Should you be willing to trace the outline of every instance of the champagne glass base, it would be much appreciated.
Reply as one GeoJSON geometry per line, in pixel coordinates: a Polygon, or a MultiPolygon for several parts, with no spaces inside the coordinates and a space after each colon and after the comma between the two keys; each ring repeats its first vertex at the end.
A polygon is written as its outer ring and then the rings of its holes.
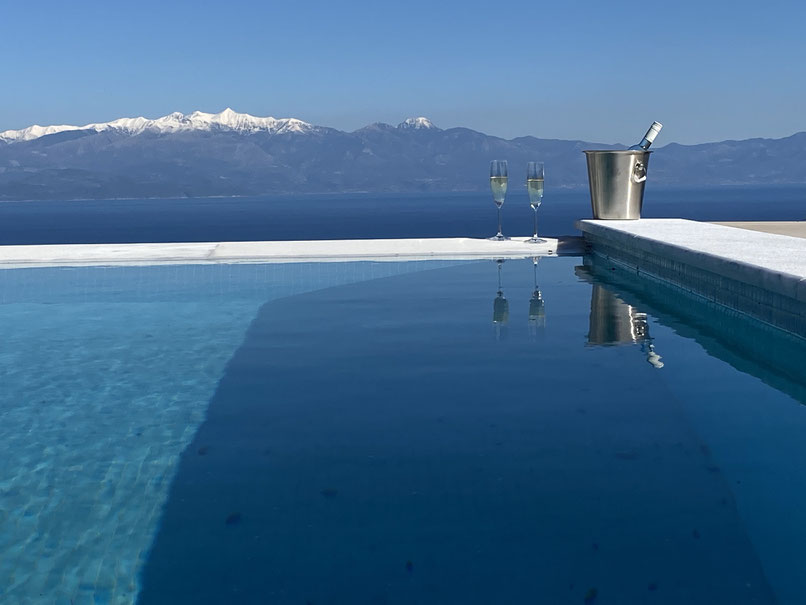
{"type": "Polygon", "coordinates": [[[507,237],[500,233],[498,233],[498,234],[489,238],[488,239],[488,240],[493,241],[509,241],[510,239],[511,238],[507,237]]]}
{"type": "Polygon", "coordinates": [[[534,236],[524,241],[526,242],[523,243],[531,243],[536,244],[547,243],[547,240],[534,236]]]}

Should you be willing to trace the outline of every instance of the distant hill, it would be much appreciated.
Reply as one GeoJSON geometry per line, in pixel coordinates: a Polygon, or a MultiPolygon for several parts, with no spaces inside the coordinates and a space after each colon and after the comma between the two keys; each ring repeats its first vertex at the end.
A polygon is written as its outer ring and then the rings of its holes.
{"type": "MultiPolygon", "coordinates": [[[[512,187],[521,187],[528,160],[544,161],[548,186],[574,188],[588,185],[583,150],[623,147],[589,142],[523,137],[507,140],[464,128],[439,129],[426,118],[411,118],[396,126],[376,123],[350,133],[291,119],[260,118],[227,110],[217,114],[197,112],[187,115],[176,113],[156,119],[130,118],[83,126],[38,126],[0,133],[0,199],[59,199],[141,197],[224,196],[291,193],[360,192],[473,191],[487,189],[489,159],[508,159],[512,187]]],[[[648,176],[654,185],[697,185],[806,183],[806,131],[783,139],[753,139],[688,146],[671,144],[654,149],[648,176]]]]}

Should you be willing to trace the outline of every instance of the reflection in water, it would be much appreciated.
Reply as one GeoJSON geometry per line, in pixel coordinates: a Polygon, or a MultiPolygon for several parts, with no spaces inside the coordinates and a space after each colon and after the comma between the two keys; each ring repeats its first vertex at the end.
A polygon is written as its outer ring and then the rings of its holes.
{"type": "Polygon", "coordinates": [[[749,317],[741,312],[705,300],[680,288],[659,281],[637,276],[632,272],[624,270],[602,258],[591,255],[584,258],[584,266],[574,270],[584,281],[600,283],[610,291],[618,293],[619,299],[648,311],[659,323],[673,328],[681,336],[694,339],[712,356],[725,361],[742,372],[750,374],[806,405],[806,374],[802,371],[806,360],[806,348],[803,338],[749,317]]]}
{"type": "Polygon", "coordinates": [[[509,318],[509,304],[506,298],[503,296],[503,292],[499,291],[494,302],[493,323],[502,325],[507,323],[509,318]]]}
{"type": "Polygon", "coordinates": [[[529,331],[532,336],[536,335],[539,328],[545,328],[546,323],[545,310],[545,304],[537,282],[537,266],[539,261],[539,257],[533,257],[534,286],[534,290],[529,302],[529,331]]]}
{"type": "MultiPolygon", "coordinates": [[[[664,340],[669,339],[668,350],[675,352],[675,366],[665,373],[664,386],[680,401],[681,411],[711,459],[705,469],[721,479],[730,490],[730,497],[776,595],[760,602],[804,603],[802,571],[806,566],[803,497],[806,492],[805,453],[803,447],[803,410],[792,403],[806,404],[806,339],[767,324],[738,311],[659,280],[625,269],[606,258],[592,255],[584,258],[586,273],[627,304],[639,306],[653,317],[653,329],[664,325],[664,340]],[[685,341],[696,342],[709,357],[705,359],[685,341]],[[760,384],[765,383],[789,397],[780,397],[760,384]],[[757,380],[730,371],[727,364],[757,380]]],[[[750,602],[742,597],[738,602],[750,602]]]]}
{"type": "Polygon", "coordinates": [[[505,259],[497,259],[498,271],[498,288],[497,295],[494,301],[493,310],[493,323],[495,327],[496,339],[499,340],[506,336],[506,325],[509,319],[509,303],[503,294],[502,285],[502,267],[505,259]]]}
{"type": "MultiPolygon", "coordinates": [[[[147,563],[140,605],[175,603],[344,602],[545,603],[771,603],[775,601],[737,505],[738,479],[752,491],[751,475],[773,475],[784,455],[765,450],[760,465],[753,465],[746,432],[716,431],[713,439],[700,439],[702,424],[724,426],[720,413],[732,405],[697,406],[714,415],[694,427],[665,376],[681,377],[680,362],[660,373],[622,364],[639,346],[584,351],[575,337],[589,315],[590,284],[567,280],[574,259],[559,259],[543,266],[541,280],[557,313],[545,347],[528,346],[521,332],[489,349],[489,282],[493,265],[472,263],[450,270],[364,284],[270,302],[260,312],[218,386],[201,427],[184,453],[147,563]],[[731,464],[733,447],[751,466],[731,464]]],[[[717,370],[700,348],[659,328],[653,309],[616,291],[621,298],[652,314],[652,332],[683,362],[717,370]]],[[[507,276],[515,323],[527,320],[526,304],[532,291],[526,262],[515,262],[507,276]]],[[[779,491],[782,501],[803,501],[787,481],[779,491]]],[[[729,391],[728,381],[753,382],[721,371],[721,394],[729,391]]],[[[710,391],[695,402],[715,400],[710,391]]],[[[796,464],[802,446],[791,450],[796,464]]],[[[738,404],[754,406],[751,396],[738,404]]]]}
{"type": "Polygon", "coordinates": [[[642,344],[642,349],[645,353],[647,358],[647,362],[650,363],[654,367],[658,369],[662,368],[664,364],[661,360],[661,356],[656,353],[654,348],[654,344],[650,343],[642,344]]]}
{"type": "Polygon", "coordinates": [[[646,314],[621,300],[614,292],[595,280],[587,266],[577,266],[574,271],[578,276],[592,283],[590,320],[587,344],[595,346],[606,346],[622,344],[640,344],[647,361],[654,367],[659,369],[665,366],[656,350],[650,332],[646,314]]]}

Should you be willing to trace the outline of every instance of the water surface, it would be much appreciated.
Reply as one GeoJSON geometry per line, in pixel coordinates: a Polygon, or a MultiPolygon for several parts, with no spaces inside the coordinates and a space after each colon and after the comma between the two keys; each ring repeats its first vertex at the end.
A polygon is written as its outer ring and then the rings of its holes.
{"type": "Polygon", "coordinates": [[[589,259],[556,258],[533,262],[380,263],[49,269],[0,272],[0,314],[6,346],[0,352],[4,386],[0,397],[0,523],[0,597],[10,602],[211,604],[218,603],[799,603],[806,521],[801,504],[806,493],[806,409],[803,392],[804,343],[719,308],[698,305],[677,290],[658,290],[589,259]],[[786,347],[791,364],[767,364],[765,349],[786,347]]]}
{"type": "MultiPolygon", "coordinates": [[[[0,202],[0,244],[276,240],[427,237],[485,237],[493,235],[496,227],[495,207],[489,194],[479,193],[352,195],[347,194],[271,197],[144,200],[105,200],[50,202],[0,202]]],[[[647,189],[643,215],[647,217],[678,217],[700,220],[802,220],[806,217],[806,187],[726,187],[707,189],[655,190],[650,185],[647,189]]],[[[590,217],[590,203],[587,191],[547,191],[539,213],[541,233],[552,235],[573,234],[576,219],[590,217]]],[[[533,215],[525,191],[512,187],[503,210],[503,232],[512,235],[531,235],[533,215]]]]}

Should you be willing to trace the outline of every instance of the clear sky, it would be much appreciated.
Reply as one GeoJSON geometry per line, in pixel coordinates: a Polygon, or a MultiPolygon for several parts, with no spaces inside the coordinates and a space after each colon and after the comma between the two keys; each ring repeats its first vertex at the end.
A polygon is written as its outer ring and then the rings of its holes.
{"type": "Polygon", "coordinates": [[[781,137],[806,130],[806,2],[675,0],[663,1],[438,1],[219,1],[24,1],[0,0],[0,131],[37,124],[80,124],[142,115],[152,118],[175,111],[220,111],[226,107],[259,116],[292,117],[349,131],[379,120],[395,124],[410,116],[427,116],[440,127],[464,126],[507,138],[524,135],[603,142],[634,142],[654,119],[665,123],[657,143],[694,143],[732,138],[781,137]]]}

